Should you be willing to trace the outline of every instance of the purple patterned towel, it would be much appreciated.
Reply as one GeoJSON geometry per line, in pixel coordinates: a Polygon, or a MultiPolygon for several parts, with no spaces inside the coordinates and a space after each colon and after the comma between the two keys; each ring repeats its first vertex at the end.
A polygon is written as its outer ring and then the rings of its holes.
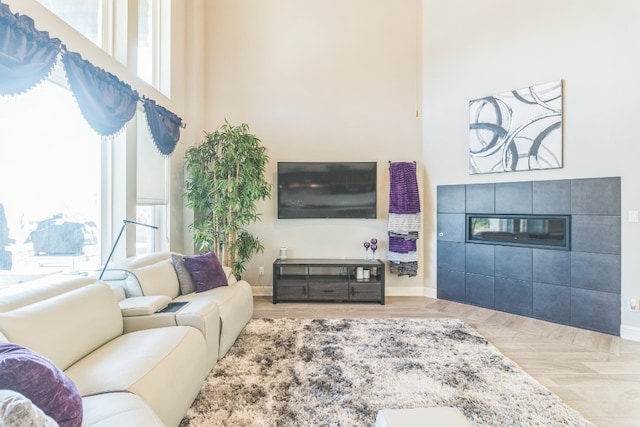
{"type": "Polygon", "coordinates": [[[401,253],[415,252],[417,249],[416,240],[408,240],[404,238],[400,237],[389,236],[388,249],[390,252],[401,253]]]}
{"type": "Polygon", "coordinates": [[[416,164],[412,162],[396,162],[390,164],[390,184],[389,213],[404,214],[414,214],[421,211],[419,193],[416,174],[416,164]]]}

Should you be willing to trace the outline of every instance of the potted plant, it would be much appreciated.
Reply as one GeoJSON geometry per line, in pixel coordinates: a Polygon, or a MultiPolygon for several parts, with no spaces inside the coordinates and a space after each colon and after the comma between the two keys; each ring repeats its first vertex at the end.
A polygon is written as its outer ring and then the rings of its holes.
{"type": "Polygon", "coordinates": [[[255,203],[270,197],[272,185],[265,180],[265,170],[269,160],[266,149],[255,135],[250,133],[249,126],[245,123],[238,126],[233,126],[226,121],[212,133],[206,132],[201,145],[189,147],[185,154],[185,165],[188,175],[185,185],[185,195],[187,206],[194,209],[194,223],[190,226],[196,246],[201,250],[213,250],[222,264],[231,267],[235,275],[240,276],[245,269],[244,264],[254,254],[265,250],[259,239],[246,230],[244,226],[261,219],[255,203]]]}

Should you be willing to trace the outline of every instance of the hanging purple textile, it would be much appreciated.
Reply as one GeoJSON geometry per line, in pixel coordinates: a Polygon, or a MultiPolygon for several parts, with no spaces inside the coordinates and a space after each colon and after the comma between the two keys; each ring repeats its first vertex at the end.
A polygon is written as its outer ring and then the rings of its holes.
{"type": "Polygon", "coordinates": [[[35,27],[33,19],[24,15],[12,14],[8,5],[0,2],[0,94],[15,95],[26,91],[44,79],[52,70],[55,65],[57,57],[60,51],[61,41],[56,38],[50,38],[48,32],[38,31],[35,27]]]}
{"type": "Polygon", "coordinates": [[[389,238],[388,251],[388,259],[390,272],[399,276],[405,275],[412,277],[417,275],[418,263],[417,241],[420,225],[420,201],[415,162],[398,162],[390,164],[389,214],[388,233],[389,238]]]}
{"type": "Polygon", "coordinates": [[[180,137],[180,128],[182,124],[182,119],[172,112],[157,104],[151,99],[144,97],[143,102],[144,109],[151,134],[157,149],[165,156],[171,155],[180,137]]]}
{"type": "Polygon", "coordinates": [[[389,213],[404,214],[414,214],[421,212],[419,193],[416,174],[416,164],[412,162],[396,162],[390,164],[390,184],[389,213]]]}
{"type": "Polygon", "coordinates": [[[67,77],[82,114],[92,128],[101,135],[110,136],[118,133],[135,114],[139,95],[127,84],[118,79],[115,75],[95,66],[88,61],[83,59],[80,54],[73,52],[64,52],[63,61],[67,77]]]}
{"type": "Polygon", "coordinates": [[[416,239],[406,239],[402,237],[389,236],[388,250],[392,252],[399,253],[403,253],[416,252],[417,248],[416,239]]]}

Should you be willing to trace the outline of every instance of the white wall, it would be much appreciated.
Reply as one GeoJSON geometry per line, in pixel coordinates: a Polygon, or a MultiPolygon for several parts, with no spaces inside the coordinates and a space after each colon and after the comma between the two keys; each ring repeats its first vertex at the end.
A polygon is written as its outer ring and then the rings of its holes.
{"type": "MultiPolygon", "coordinates": [[[[288,246],[290,257],[364,257],[363,242],[376,236],[380,241],[382,259],[386,256],[386,224],[388,205],[388,161],[417,161],[421,171],[421,124],[415,113],[419,103],[419,1],[357,0],[215,0],[206,2],[206,130],[212,131],[227,118],[231,124],[247,123],[268,149],[271,160],[267,177],[274,184],[277,161],[378,161],[378,220],[277,220],[275,195],[260,205],[263,220],[251,228],[264,244],[266,251],[250,260],[244,277],[256,286],[255,293],[271,292],[271,267],[280,246],[288,246]],[[261,281],[257,275],[259,266],[264,266],[267,274],[261,281]]],[[[424,294],[422,278],[388,277],[387,293],[424,294]]]]}
{"type": "MultiPolygon", "coordinates": [[[[637,190],[640,174],[638,166],[640,123],[638,116],[640,53],[637,47],[640,31],[637,20],[640,15],[640,3],[636,0],[524,0],[516,2],[509,0],[422,0],[423,16],[424,154],[429,210],[425,216],[431,236],[425,245],[428,269],[426,281],[428,288],[436,287],[435,238],[435,194],[437,185],[448,184],[621,176],[622,187],[622,300],[640,296],[640,224],[627,222],[627,211],[640,209],[640,195],[637,190]],[[555,170],[469,176],[467,166],[468,100],[558,79],[564,80],[564,168],[555,170]]],[[[622,306],[622,334],[640,336],[640,314],[629,312],[622,306]]]]}
{"type": "Polygon", "coordinates": [[[206,0],[192,0],[184,2],[172,2],[172,98],[180,99],[183,106],[181,116],[188,126],[181,131],[181,138],[172,156],[171,181],[171,249],[177,252],[192,254],[194,249],[192,236],[189,230],[189,225],[193,223],[193,211],[185,206],[183,194],[184,190],[183,184],[185,179],[184,156],[186,149],[190,146],[199,142],[205,127],[204,123],[205,113],[203,88],[205,84],[205,59],[204,50],[205,40],[203,36],[205,25],[204,4],[206,0]]]}

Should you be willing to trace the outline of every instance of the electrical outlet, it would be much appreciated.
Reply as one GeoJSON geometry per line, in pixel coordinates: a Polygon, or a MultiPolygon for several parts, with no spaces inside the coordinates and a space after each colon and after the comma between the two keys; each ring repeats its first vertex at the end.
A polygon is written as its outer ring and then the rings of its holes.
{"type": "Polygon", "coordinates": [[[264,275],[265,272],[264,267],[260,266],[262,267],[259,267],[259,274],[260,276],[264,275]]]}
{"type": "Polygon", "coordinates": [[[640,299],[636,298],[629,298],[628,301],[628,309],[631,311],[636,311],[636,312],[640,311],[640,299]]]}

